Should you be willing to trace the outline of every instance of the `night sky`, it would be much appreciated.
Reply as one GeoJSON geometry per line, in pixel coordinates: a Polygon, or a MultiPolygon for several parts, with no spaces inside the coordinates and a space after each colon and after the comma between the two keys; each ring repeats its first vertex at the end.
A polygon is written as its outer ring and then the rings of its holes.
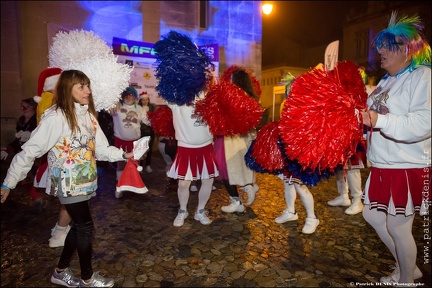
{"type": "Polygon", "coordinates": [[[289,40],[305,46],[317,46],[323,44],[327,44],[333,41],[342,39],[343,31],[343,23],[346,17],[349,12],[362,11],[367,8],[367,1],[273,1],[273,12],[269,15],[263,15],[263,66],[278,64],[266,62],[265,53],[272,53],[275,46],[279,45],[281,41],[289,40]]]}

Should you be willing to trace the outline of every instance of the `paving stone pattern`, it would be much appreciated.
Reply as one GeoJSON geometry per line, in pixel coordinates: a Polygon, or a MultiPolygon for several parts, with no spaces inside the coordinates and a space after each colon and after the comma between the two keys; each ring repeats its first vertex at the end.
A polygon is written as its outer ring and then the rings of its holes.
{"type": "MultiPolygon", "coordinates": [[[[176,190],[166,190],[165,164],[157,151],[154,152],[152,167],[154,171],[151,175],[143,171],[142,176],[150,192],[140,195],[125,191],[123,199],[115,199],[115,169],[110,163],[99,162],[99,183],[98,196],[91,200],[91,208],[95,224],[93,268],[97,271],[115,279],[116,287],[355,287],[372,286],[384,275],[390,274],[394,263],[390,254],[371,227],[364,220],[361,214],[351,216],[344,214],[344,207],[330,207],[325,203],[338,195],[334,177],[310,189],[314,196],[316,212],[321,222],[314,234],[306,235],[301,233],[305,218],[305,211],[299,197],[295,201],[300,220],[279,224],[273,222],[285,208],[282,181],[274,175],[257,174],[257,184],[261,187],[254,204],[248,207],[243,215],[221,213],[220,206],[228,204],[228,195],[221,182],[214,182],[218,190],[213,191],[207,206],[212,223],[206,227],[192,218],[197,206],[197,192],[191,192],[188,209],[189,215],[183,227],[176,228],[172,224],[179,208],[176,190]]],[[[32,213],[32,204],[25,190],[26,186],[22,185],[12,191],[6,203],[1,205],[1,287],[57,287],[48,280],[62,252],[62,248],[49,248],[48,243],[51,231],[57,220],[60,204],[56,198],[45,195],[45,208],[38,214],[32,213]]],[[[416,281],[420,287],[431,287],[431,269],[429,252],[425,247],[430,247],[430,240],[424,240],[430,233],[430,223],[417,215],[414,222],[414,232],[418,247],[418,265],[424,274],[423,278],[416,281]]],[[[80,274],[77,254],[70,265],[76,275],[80,274]]],[[[364,184],[369,170],[365,168],[362,172],[364,184]]],[[[6,172],[7,166],[2,164],[2,181],[6,172]]]]}

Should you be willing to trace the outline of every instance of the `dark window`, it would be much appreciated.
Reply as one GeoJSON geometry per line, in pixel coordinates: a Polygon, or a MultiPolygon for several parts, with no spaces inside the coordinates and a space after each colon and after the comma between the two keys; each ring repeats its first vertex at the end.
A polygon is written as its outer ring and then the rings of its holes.
{"type": "Polygon", "coordinates": [[[199,16],[200,14],[199,22],[200,28],[202,28],[206,29],[208,24],[208,3],[210,2],[206,1],[199,1],[199,16]]]}
{"type": "Polygon", "coordinates": [[[357,37],[356,38],[355,40],[356,42],[356,58],[363,58],[368,56],[369,48],[369,29],[365,29],[361,31],[358,31],[355,36],[357,37]]]}

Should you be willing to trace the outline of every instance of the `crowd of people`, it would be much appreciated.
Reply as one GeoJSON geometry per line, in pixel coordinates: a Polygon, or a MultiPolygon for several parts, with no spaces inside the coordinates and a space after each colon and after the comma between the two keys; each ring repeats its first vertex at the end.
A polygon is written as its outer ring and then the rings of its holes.
{"type": "MultiPolygon", "coordinates": [[[[37,166],[36,159],[47,154],[48,174],[45,193],[58,198],[62,206],[59,221],[52,231],[63,236],[54,247],[63,246],[63,251],[51,277],[52,283],[69,287],[113,287],[114,280],[100,275],[92,269],[92,238],[94,226],[89,204],[92,197],[96,196],[97,180],[96,160],[116,162],[118,180],[123,171],[126,159],[133,158],[133,142],[144,136],[150,136],[150,149],[141,160],[147,173],[151,173],[153,143],[158,143],[158,148],[166,163],[165,173],[176,184],[179,208],[172,226],[181,228],[189,215],[188,205],[192,183],[199,180],[198,201],[193,218],[204,226],[212,223],[205,208],[211,196],[214,180],[221,181],[228,194],[229,203],[220,207],[224,213],[244,213],[245,209],[239,190],[243,190],[247,195],[246,206],[253,205],[259,188],[255,181],[255,171],[246,165],[244,157],[256,136],[256,126],[242,134],[213,135],[212,129],[194,112],[199,101],[204,99],[213,82],[205,66],[202,72],[205,82],[189,99],[168,97],[167,104],[172,113],[175,136],[169,137],[156,134],[147,114],[157,109],[145,92],[140,95],[134,87],[127,87],[116,106],[102,115],[109,125],[100,126],[101,116],[96,111],[89,77],[79,70],[66,70],[61,72],[53,92],[52,104],[37,124],[35,111],[38,104],[32,98],[21,100],[22,115],[17,122],[15,140],[1,151],[1,159],[10,161],[9,169],[1,187],[1,203],[5,202],[10,192],[27,177],[35,177],[37,166]],[[77,250],[81,271],[81,279],[75,277],[68,264],[77,250]],[[107,127],[111,127],[112,133],[106,138],[107,127]],[[87,172],[84,178],[80,173],[84,168],[87,172]]],[[[381,66],[387,73],[368,97],[366,110],[361,112],[362,125],[366,125],[367,137],[360,148],[366,156],[353,155],[334,176],[339,196],[327,202],[328,206],[345,206],[347,215],[362,214],[394,257],[396,268],[391,275],[380,278],[383,283],[412,283],[423,275],[416,264],[417,250],[412,230],[415,213],[426,214],[430,205],[429,184],[423,179],[430,179],[430,158],[422,157],[431,150],[430,108],[431,50],[422,33],[423,26],[418,17],[399,17],[393,12],[388,26],[376,35],[373,46],[381,57],[381,66]],[[360,170],[364,168],[370,162],[370,173],[362,192],[360,170]]],[[[286,171],[279,174],[284,184],[280,196],[285,199],[287,207],[275,221],[279,224],[299,219],[295,206],[296,194],[299,194],[307,214],[302,233],[313,234],[320,223],[315,213],[313,196],[304,182],[286,171]]],[[[259,96],[246,69],[238,68],[232,74],[231,83],[239,87],[244,94],[259,102],[259,96]]],[[[208,59],[198,53],[197,60],[207,64],[208,59]]],[[[158,54],[165,47],[157,43],[158,54]]],[[[123,192],[116,192],[115,197],[122,198],[123,192]]]]}

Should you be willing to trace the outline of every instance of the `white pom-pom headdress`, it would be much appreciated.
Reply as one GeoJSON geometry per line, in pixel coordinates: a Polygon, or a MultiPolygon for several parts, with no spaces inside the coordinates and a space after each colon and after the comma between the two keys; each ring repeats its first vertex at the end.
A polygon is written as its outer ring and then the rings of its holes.
{"type": "Polygon", "coordinates": [[[51,67],[57,67],[63,70],[79,70],[85,73],[89,77],[96,110],[98,111],[110,109],[118,103],[120,95],[125,88],[129,86],[130,76],[133,68],[128,65],[117,62],[117,58],[113,53],[110,47],[98,36],[91,31],[77,30],[67,32],[59,31],[53,39],[53,43],[49,52],[49,61],[51,67]]]}

